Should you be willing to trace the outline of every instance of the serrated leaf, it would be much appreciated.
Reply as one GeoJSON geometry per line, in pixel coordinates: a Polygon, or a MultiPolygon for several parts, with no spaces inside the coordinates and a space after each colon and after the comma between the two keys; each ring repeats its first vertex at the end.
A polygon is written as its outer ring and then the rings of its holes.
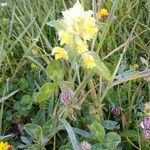
{"type": "Polygon", "coordinates": [[[46,73],[49,79],[54,80],[52,81],[58,82],[62,80],[63,80],[64,76],[64,72],[62,68],[60,63],[58,61],[52,60],[54,61],[51,61],[48,65],[46,69],[46,73]]]}
{"type": "Polygon", "coordinates": [[[93,137],[93,139],[94,139],[100,143],[103,143],[105,136],[105,130],[103,126],[99,123],[98,122],[94,122],[91,126],[90,130],[93,137]]]}
{"type": "Polygon", "coordinates": [[[121,141],[121,138],[117,133],[113,132],[109,132],[106,136],[105,146],[110,150],[116,150],[116,149],[118,145],[121,141]]]}
{"type": "Polygon", "coordinates": [[[54,92],[56,88],[57,87],[55,83],[47,82],[49,83],[46,83],[41,87],[39,92],[36,96],[36,101],[41,102],[47,100],[54,92]]]}

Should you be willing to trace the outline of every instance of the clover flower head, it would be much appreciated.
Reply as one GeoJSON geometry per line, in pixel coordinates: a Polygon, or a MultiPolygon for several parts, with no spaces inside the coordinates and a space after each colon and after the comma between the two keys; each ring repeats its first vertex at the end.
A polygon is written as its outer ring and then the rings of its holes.
{"type": "Polygon", "coordinates": [[[150,130],[144,130],[143,134],[144,136],[145,141],[146,140],[150,140],[150,130]]]}
{"type": "Polygon", "coordinates": [[[62,102],[66,105],[68,105],[70,103],[74,93],[73,92],[70,88],[68,89],[66,89],[62,90],[60,97],[61,102],[62,102]]]}
{"type": "Polygon", "coordinates": [[[143,122],[144,129],[150,130],[150,118],[145,118],[143,122]]]}
{"type": "Polygon", "coordinates": [[[111,110],[111,114],[115,116],[119,116],[121,113],[121,108],[119,107],[112,107],[111,110]]]}
{"type": "Polygon", "coordinates": [[[93,69],[96,65],[94,61],[93,56],[87,53],[86,53],[82,55],[84,64],[87,69],[93,69]]]}
{"type": "Polygon", "coordinates": [[[64,59],[68,60],[68,52],[64,49],[60,47],[55,47],[52,51],[52,55],[55,55],[55,59],[57,60],[60,59],[64,59]]]}
{"type": "Polygon", "coordinates": [[[4,142],[0,141],[0,150],[10,150],[11,148],[11,146],[6,142],[4,142]]]}
{"type": "Polygon", "coordinates": [[[80,143],[80,150],[91,150],[91,145],[86,141],[84,141],[80,143]]]}

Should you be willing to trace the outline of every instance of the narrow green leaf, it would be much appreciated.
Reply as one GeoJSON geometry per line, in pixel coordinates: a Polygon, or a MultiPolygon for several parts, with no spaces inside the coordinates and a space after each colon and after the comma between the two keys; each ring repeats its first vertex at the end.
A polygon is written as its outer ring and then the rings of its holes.
{"type": "Polygon", "coordinates": [[[91,134],[88,132],[84,130],[77,128],[73,128],[73,131],[78,134],[85,138],[92,139],[91,134]]]}
{"type": "Polygon", "coordinates": [[[65,119],[61,119],[62,123],[63,123],[65,128],[67,131],[72,144],[74,150],[79,150],[79,145],[75,134],[71,126],[70,125],[65,119]]]}
{"type": "Polygon", "coordinates": [[[18,92],[18,90],[17,90],[13,92],[4,97],[0,99],[0,103],[1,103],[6,100],[8,99],[18,92]]]}
{"type": "Polygon", "coordinates": [[[13,134],[8,134],[10,135],[0,136],[0,140],[8,139],[14,136],[13,134]]]}

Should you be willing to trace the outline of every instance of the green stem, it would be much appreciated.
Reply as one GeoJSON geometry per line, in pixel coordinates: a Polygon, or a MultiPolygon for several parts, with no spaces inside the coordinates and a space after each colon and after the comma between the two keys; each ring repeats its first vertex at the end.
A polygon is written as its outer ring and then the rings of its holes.
{"type": "Polygon", "coordinates": [[[87,83],[92,77],[94,74],[92,71],[90,72],[89,72],[87,76],[85,76],[81,84],[79,85],[74,94],[73,100],[71,101],[75,101],[76,97],[78,96],[80,92],[84,87],[87,83]]]}
{"type": "Polygon", "coordinates": [[[1,103],[0,118],[0,135],[2,135],[2,124],[3,112],[4,102],[1,103]]]}

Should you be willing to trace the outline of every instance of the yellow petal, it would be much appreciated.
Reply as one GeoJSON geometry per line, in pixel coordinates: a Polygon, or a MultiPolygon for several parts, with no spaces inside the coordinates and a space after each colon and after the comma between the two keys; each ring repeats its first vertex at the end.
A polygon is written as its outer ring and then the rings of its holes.
{"type": "Polygon", "coordinates": [[[0,150],[9,150],[10,146],[7,142],[2,142],[1,140],[0,145],[0,150]]]}
{"type": "Polygon", "coordinates": [[[107,9],[104,8],[100,10],[97,14],[97,18],[100,19],[104,17],[107,17],[108,16],[108,12],[107,9]]]}
{"type": "Polygon", "coordinates": [[[52,55],[56,55],[55,56],[56,61],[58,59],[64,59],[68,60],[68,52],[64,49],[60,47],[55,47],[52,51],[52,55]]]}
{"type": "Polygon", "coordinates": [[[76,40],[76,45],[77,51],[80,55],[81,54],[85,52],[88,51],[88,46],[87,42],[80,39],[81,38],[76,38],[75,42],[76,40]]]}
{"type": "Polygon", "coordinates": [[[73,36],[71,33],[63,31],[60,31],[59,33],[60,45],[66,44],[70,44],[68,43],[72,40],[73,36]]]}
{"type": "Polygon", "coordinates": [[[84,65],[85,65],[87,69],[91,69],[96,66],[95,62],[94,61],[93,56],[92,56],[89,54],[84,54],[83,57],[84,65]]]}

